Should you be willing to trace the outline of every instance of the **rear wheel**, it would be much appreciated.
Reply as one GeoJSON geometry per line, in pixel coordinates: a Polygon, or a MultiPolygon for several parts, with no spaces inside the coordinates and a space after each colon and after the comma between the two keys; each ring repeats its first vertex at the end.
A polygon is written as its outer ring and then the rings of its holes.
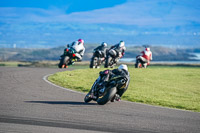
{"type": "Polygon", "coordinates": [[[98,98],[97,103],[100,105],[104,105],[105,104],[113,98],[117,91],[116,87],[114,87],[108,90],[107,91],[103,97],[98,98]]]}

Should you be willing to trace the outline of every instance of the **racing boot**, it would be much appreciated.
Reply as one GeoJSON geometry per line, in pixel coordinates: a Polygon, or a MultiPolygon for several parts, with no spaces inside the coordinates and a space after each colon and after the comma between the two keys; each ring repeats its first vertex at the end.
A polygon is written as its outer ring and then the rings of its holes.
{"type": "Polygon", "coordinates": [[[122,100],[121,99],[119,95],[118,94],[114,94],[116,95],[111,99],[111,102],[118,101],[122,100]]]}
{"type": "Polygon", "coordinates": [[[116,101],[120,101],[121,99],[121,97],[117,94],[115,94],[115,99],[116,101]]]}

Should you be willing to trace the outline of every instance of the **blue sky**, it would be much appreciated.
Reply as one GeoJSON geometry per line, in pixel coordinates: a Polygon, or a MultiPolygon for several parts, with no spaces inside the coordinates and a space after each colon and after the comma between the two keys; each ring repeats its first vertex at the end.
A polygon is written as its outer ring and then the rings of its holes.
{"type": "Polygon", "coordinates": [[[92,10],[97,9],[105,8],[114,6],[126,2],[126,0],[3,0],[1,1],[0,2],[0,6],[3,7],[11,7],[28,8],[40,8],[44,9],[57,8],[61,8],[66,10],[66,13],[79,12],[92,10]]]}
{"type": "MultiPolygon", "coordinates": [[[[200,46],[200,4],[199,0],[0,0],[0,39],[0,43],[14,43],[14,37],[11,42],[9,39],[12,35],[11,31],[19,31],[34,34],[38,34],[37,27],[43,25],[46,30],[43,34],[40,32],[41,35],[53,35],[52,31],[65,34],[72,32],[73,36],[66,36],[66,39],[62,43],[65,41],[71,41],[80,37],[84,38],[89,42],[99,43],[102,41],[106,41],[110,43],[114,43],[123,39],[129,44],[143,44],[147,43],[153,45],[187,45],[200,46]],[[32,33],[29,31],[31,26],[32,33]],[[5,37],[1,35],[6,34],[5,37]],[[64,28],[67,31],[63,31],[64,28]],[[37,22],[37,26],[35,26],[37,22]]],[[[21,34],[21,38],[19,34],[16,42],[27,42],[21,39],[26,35],[21,34]]],[[[38,42],[48,42],[47,40],[43,41],[32,38],[35,44],[38,42]]],[[[56,35],[58,38],[63,36],[56,35]]]]}

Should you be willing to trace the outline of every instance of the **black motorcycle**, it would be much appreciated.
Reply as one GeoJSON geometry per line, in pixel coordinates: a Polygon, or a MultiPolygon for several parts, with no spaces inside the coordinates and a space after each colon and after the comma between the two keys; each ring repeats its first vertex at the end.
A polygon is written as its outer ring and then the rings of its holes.
{"type": "Polygon", "coordinates": [[[135,68],[145,68],[150,64],[145,62],[141,59],[141,55],[137,55],[139,56],[136,56],[136,59],[135,68]]]}
{"type": "Polygon", "coordinates": [[[94,83],[91,89],[87,95],[85,96],[84,101],[87,103],[93,100],[96,101],[99,105],[103,105],[107,103],[109,101],[113,100],[115,98],[117,91],[125,86],[128,80],[128,79],[125,78],[118,75],[119,76],[112,76],[108,82],[105,82],[106,75],[102,76],[100,75],[96,81],[94,83]]]}
{"type": "Polygon", "coordinates": [[[93,53],[93,57],[91,59],[90,64],[90,68],[99,68],[104,61],[105,61],[104,54],[105,53],[101,53],[103,52],[99,50],[95,50],[93,53]]]}
{"type": "Polygon", "coordinates": [[[110,49],[107,53],[107,54],[104,67],[106,68],[110,67],[113,68],[114,66],[115,65],[116,65],[118,60],[119,60],[117,56],[117,52],[113,49],[110,49]]]}
{"type": "Polygon", "coordinates": [[[72,48],[66,48],[65,50],[64,48],[64,52],[63,55],[59,56],[61,57],[60,60],[60,61],[58,65],[59,68],[65,68],[69,65],[73,65],[71,64],[77,60],[76,54],[74,53],[76,53],[74,49],[72,48]]]}

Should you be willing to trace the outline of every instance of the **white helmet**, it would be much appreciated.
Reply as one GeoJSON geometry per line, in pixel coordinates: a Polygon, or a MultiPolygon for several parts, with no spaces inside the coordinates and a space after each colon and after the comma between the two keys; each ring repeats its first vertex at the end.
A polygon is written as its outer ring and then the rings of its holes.
{"type": "Polygon", "coordinates": [[[124,69],[124,70],[128,71],[128,69],[127,65],[123,64],[122,64],[117,68],[120,70],[124,69]]]}
{"type": "Polygon", "coordinates": [[[120,41],[119,44],[119,46],[120,48],[125,46],[125,42],[124,41],[120,41]]]}
{"type": "Polygon", "coordinates": [[[104,47],[107,47],[107,43],[104,42],[103,41],[101,45],[104,47]]]}

